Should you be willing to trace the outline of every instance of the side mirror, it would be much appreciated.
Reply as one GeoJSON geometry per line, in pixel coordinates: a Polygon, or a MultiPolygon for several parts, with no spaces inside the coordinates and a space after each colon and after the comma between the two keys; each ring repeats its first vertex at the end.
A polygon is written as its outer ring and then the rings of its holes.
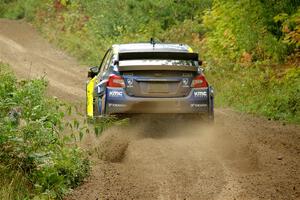
{"type": "Polygon", "coordinates": [[[199,65],[200,67],[203,63],[203,61],[202,60],[198,60],[199,65]]]}
{"type": "Polygon", "coordinates": [[[116,59],[113,63],[113,65],[119,65],[119,61],[117,60],[116,59]]]}
{"type": "Polygon", "coordinates": [[[90,68],[88,72],[88,78],[94,78],[99,72],[99,67],[95,66],[94,67],[90,67],[90,68]]]}

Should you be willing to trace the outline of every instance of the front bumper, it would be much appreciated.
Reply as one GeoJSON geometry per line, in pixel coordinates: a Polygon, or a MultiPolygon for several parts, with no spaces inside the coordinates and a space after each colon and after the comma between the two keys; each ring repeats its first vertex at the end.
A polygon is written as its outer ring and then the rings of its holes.
{"type": "Polygon", "coordinates": [[[213,94],[211,88],[199,89],[192,89],[189,95],[185,97],[167,98],[156,98],[136,97],[128,96],[123,88],[106,88],[105,107],[105,113],[108,114],[139,113],[143,114],[150,113],[180,113],[184,114],[193,113],[208,113],[211,107],[211,99],[213,98],[213,94]]]}

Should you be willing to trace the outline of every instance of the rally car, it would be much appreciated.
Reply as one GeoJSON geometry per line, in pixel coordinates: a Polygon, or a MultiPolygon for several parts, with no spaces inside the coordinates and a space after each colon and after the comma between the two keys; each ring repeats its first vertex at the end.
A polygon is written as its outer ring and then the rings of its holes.
{"type": "Polygon", "coordinates": [[[91,67],[88,73],[89,80],[86,87],[87,117],[95,117],[111,115],[128,114],[132,115],[137,114],[165,114],[202,115],[213,121],[214,115],[214,99],[213,90],[205,78],[198,55],[187,45],[181,44],[175,44],[155,43],[152,41],[148,43],[117,44],[108,49],[100,65],[101,66],[91,67]]]}

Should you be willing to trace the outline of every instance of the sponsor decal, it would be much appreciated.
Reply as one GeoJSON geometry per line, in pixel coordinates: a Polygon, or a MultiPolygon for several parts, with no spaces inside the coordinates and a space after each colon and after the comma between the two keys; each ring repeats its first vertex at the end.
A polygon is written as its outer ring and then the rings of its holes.
{"type": "Polygon", "coordinates": [[[110,107],[119,108],[126,107],[126,105],[124,104],[113,104],[109,103],[108,106],[110,107]]]}
{"type": "Polygon", "coordinates": [[[194,96],[197,97],[207,97],[207,92],[205,91],[194,91],[194,96]]]}
{"type": "Polygon", "coordinates": [[[109,91],[109,96],[112,97],[122,97],[123,96],[123,92],[122,91],[118,91],[114,90],[116,91],[109,91]]]}

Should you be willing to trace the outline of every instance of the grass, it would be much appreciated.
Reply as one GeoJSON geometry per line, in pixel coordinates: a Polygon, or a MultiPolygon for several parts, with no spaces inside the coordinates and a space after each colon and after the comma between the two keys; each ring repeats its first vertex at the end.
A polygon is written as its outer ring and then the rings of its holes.
{"type": "Polygon", "coordinates": [[[211,79],[216,91],[216,105],[223,107],[231,107],[239,111],[249,113],[262,115],[274,120],[280,120],[297,123],[300,123],[300,69],[295,67],[290,68],[276,72],[272,69],[262,68],[258,66],[254,66],[246,68],[237,65],[235,68],[228,68],[224,67],[209,71],[208,75],[211,79]]]}
{"type": "Polygon", "coordinates": [[[30,190],[30,183],[23,174],[17,171],[13,171],[8,167],[0,164],[0,182],[1,186],[0,191],[0,199],[11,200],[21,200],[29,198],[30,190]]]}

